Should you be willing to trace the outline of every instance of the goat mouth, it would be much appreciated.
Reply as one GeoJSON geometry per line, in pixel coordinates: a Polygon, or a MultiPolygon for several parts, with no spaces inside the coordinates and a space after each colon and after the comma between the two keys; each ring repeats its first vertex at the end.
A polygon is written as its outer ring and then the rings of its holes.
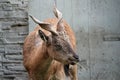
{"type": "Polygon", "coordinates": [[[72,62],[69,64],[74,65],[76,64],[76,62],[72,62]]]}
{"type": "Polygon", "coordinates": [[[79,62],[78,58],[77,60],[75,59],[69,59],[71,65],[74,65],[78,63],[79,62]]]}

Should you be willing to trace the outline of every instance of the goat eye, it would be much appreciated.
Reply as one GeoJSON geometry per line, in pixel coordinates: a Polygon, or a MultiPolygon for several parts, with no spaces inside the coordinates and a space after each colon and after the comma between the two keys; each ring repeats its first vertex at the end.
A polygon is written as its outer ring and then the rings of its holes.
{"type": "Polygon", "coordinates": [[[56,50],[61,50],[63,48],[61,47],[63,46],[59,45],[54,46],[56,47],[56,50]]]}

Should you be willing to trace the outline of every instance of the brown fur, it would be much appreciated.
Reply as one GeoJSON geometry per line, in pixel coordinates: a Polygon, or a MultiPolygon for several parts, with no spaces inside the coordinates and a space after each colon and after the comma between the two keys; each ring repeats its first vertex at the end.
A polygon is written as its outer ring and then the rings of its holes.
{"type": "MultiPolygon", "coordinates": [[[[70,76],[66,76],[64,70],[64,64],[61,63],[51,58],[46,51],[47,46],[46,48],[45,44],[40,37],[39,38],[38,31],[39,29],[43,31],[47,36],[51,35],[51,33],[43,29],[39,26],[37,26],[34,31],[29,34],[26,38],[24,42],[23,54],[24,64],[25,67],[28,72],[30,79],[31,80],[78,80],[77,75],[77,66],[75,65],[70,65],[70,69],[69,70],[70,76]],[[46,54],[41,54],[44,53],[46,54]]],[[[76,42],[74,34],[72,30],[68,24],[64,21],[63,21],[65,28],[65,30],[68,36],[69,36],[70,42],[72,46],[72,47],[75,51],[76,47],[76,42]]],[[[48,19],[44,21],[52,24],[53,24],[57,22],[57,19],[55,18],[51,19],[48,19]]]]}

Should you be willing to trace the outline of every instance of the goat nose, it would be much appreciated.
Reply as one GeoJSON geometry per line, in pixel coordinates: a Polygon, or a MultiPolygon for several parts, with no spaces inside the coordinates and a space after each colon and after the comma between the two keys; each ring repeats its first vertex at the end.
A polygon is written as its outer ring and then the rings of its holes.
{"type": "Polygon", "coordinates": [[[75,54],[73,57],[78,60],[79,60],[79,56],[75,54]]]}

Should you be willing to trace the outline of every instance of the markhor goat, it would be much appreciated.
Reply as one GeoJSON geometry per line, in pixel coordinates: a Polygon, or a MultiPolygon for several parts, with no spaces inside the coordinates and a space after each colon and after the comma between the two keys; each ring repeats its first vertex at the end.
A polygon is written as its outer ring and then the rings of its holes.
{"type": "Polygon", "coordinates": [[[32,16],[30,16],[33,20],[34,22],[38,24],[38,25],[33,32],[29,33],[29,34],[26,38],[24,42],[23,53],[23,60],[24,66],[26,69],[29,75],[29,79],[32,80],[78,80],[77,75],[77,67],[76,63],[79,62],[79,58],[77,54],[75,52],[76,42],[74,34],[72,30],[68,24],[62,19],[62,14],[55,6],[54,9],[54,13],[56,17],[57,18],[48,19],[43,22],[39,21],[39,20],[32,16]]]}

